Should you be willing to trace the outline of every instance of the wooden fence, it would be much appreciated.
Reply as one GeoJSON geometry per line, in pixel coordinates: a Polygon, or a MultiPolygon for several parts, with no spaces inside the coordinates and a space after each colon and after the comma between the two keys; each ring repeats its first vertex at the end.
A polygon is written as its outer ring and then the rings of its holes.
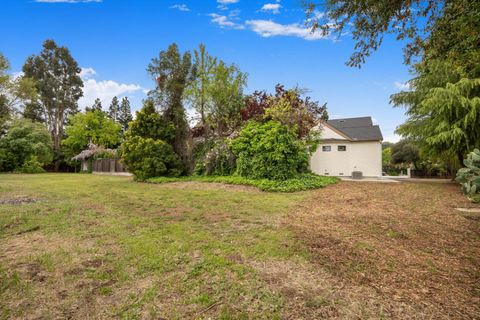
{"type": "Polygon", "coordinates": [[[95,172],[115,173],[116,172],[127,172],[126,168],[125,167],[119,160],[120,159],[97,159],[93,161],[92,166],[92,171],[95,172]]]}
{"type": "Polygon", "coordinates": [[[431,171],[422,170],[414,169],[416,170],[411,170],[411,176],[417,178],[452,178],[452,175],[446,172],[442,172],[438,170],[429,170],[431,171]]]}

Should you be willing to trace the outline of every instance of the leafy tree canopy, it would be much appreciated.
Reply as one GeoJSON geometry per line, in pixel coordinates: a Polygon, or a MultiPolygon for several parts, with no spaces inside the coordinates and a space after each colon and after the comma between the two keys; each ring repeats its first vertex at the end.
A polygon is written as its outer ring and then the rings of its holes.
{"type": "MultiPolygon", "coordinates": [[[[411,142],[406,140],[402,140],[394,145],[391,149],[391,163],[396,164],[405,164],[407,165],[414,164],[415,168],[418,168],[417,163],[420,159],[420,154],[418,149],[415,144],[411,142]]],[[[384,149],[387,150],[389,149],[384,149]]]]}
{"type": "Polygon", "coordinates": [[[0,125],[2,125],[5,120],[9,118],[14,114],[24,109],[27,104],[36,102],[38,97],[33,79],[23,76],[14,77],[7,73],[10,67],[8,60],[0,52],[0,125]]]}
{"type": "Polygon", "coordinates": [[[42,124],[33,122],[27,119],[15,119],[9,126],[6,135],[0,138],[0,171],[12,171],[18,169],[23,166],[25,162],[31,160],[32,157],[36,157],[36,161],[40,162],[42,165],[49,164],[52,160],[53,155],[52,150],[52,142],[50,134],[42,124]]]}
{"type": "Polygon", "coordinates": [[[326,0],[319,3],[311,1],[305,1],[304,3],[308,18],[307,23],[313,31],[319,30],[323,35],[340,36],[346,32],[351,33],[353,38],[356,42],[354,51],[346,65],[360,67],[371,54],[381,45],[386,34],[395,34],[398,40],[409,40],[404,51],[405,60],[407,64],[411,63],[412,57],[421,54],[426,45],[426,41],[440,18],[444,16],[446,10],[455,4],[457,0],[450,1],[442,0],[377,0],[373,1],[357,0],[326,0]]]}
{"type": "Polygon", "coordinates": [[[278,84],[275,88],[275,95],[270,95],[263,91],[257,91],[245,98],[245,107],[241,110],[241,114],[244,121],[251,119],[259,121],[266,121],[273,120],[278,121],[296,131],[299,139],[308,139],[312,133],[312,129],[318,125],[321,120],[328,120],[328,114],[326,108],[326,104],[321,105],[317,102],[310,99],[310,97],[302,98],[302,90],[295,88],[287,90],[283,86],[278,84]]]}
{"type": "Polygon", "coordinates": [[[211,84],[208,89],[208,93],[212,103],[207,107],[207,126],[212,128],[216,132],[217,136],[222,136],[231,134],[234,130],[238,128],[241,123],[240,111],[244,104],[243,97],[243,90],[246,85],[247,79],[247,74],[243,73],[235,64],[228,65],[221,61],[214,67],[213,76],[211,84]]]}
{"type": "Polygon", "coordinates": [[[122,140],[120,135],[121,129],[120,125],[106,116],[105,112],[96,110],[83,113],[77,113],[69,118],[69,124],[66,128],[66,137],[61,144],[66,148],[66,152],[69,156],[73,156],[78,153],[87,148],[88,144],[91,143],[108,148],[113,148],[118,146],[122,140]]]}

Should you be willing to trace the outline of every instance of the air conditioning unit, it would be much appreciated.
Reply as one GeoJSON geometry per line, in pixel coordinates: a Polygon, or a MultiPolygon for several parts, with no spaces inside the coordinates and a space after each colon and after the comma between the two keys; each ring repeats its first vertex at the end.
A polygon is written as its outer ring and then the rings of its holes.
{"type": "Polygon", "coordinates": [[[352,179],[362,179],[363,177],[363,173],[360,171],[353,171],[352,174],[352,179]]]}

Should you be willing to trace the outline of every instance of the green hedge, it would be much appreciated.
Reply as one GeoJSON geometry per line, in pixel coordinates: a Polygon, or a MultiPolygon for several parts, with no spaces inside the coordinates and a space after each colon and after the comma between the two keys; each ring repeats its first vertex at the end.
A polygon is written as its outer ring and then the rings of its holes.
{"type": "Polygon", "coordinates": [[[175,177],[158,177],[147,179],[146,182],[159,184],[173,182],[192,181],[225,183],[225,184],[254,186],[263,191],[272,192],[293,192],[321,188],[336,183],[339,179],[332,177],[325,177],[307,173],[305,174],[301,174],[294,178],[283,180],[251,179],[238,176],[197,176],[175,177]]]}
{"type": "Polygon", "coordinates": [[[294,130],[276,121],[269,121],[265,123],[261,123],[254,121],[250,121],[241,130],[238,137],[231,142],[231,149],[233,153],[237,158],[236,165],[236,173],[241,176],[253,179],[266,179],[283,181],[294,178],[299,174],[304,173],[308,171],[309,154],[305,141],[298,139],[294,130]]]}

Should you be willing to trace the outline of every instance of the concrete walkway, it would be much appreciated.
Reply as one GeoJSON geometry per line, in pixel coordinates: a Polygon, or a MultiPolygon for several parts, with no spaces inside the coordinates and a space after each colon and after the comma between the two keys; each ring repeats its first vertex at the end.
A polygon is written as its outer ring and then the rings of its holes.
{"type": "Polygon", "coordinates": [[[350,177],[338,177],[343,181],[362,182],[368,182],[387,183],[398,183],[401,181],[397,180],[394,180],[389,177],[365,177],[361,179],[353,179],[350,177]]]}
{"type": "Polygon", "coordinates": [[[438,178],[405,178],[393,177],[389,177],[392,179],[403,182],[423,183],[447,183],[445,184],[452,183],[457,184],[459,183],[454,180],[450,179],[438,178]]]}
{"type": "Polygon", "coordinates": [[[416,183],[439,183],[446,184],[451,183],[456,184],[457,182],[453,180],[449,179],[435,178],[409,178],[406,176],[383,176],[381,177],[365,177],[361,179],[353,179],[350,177],[339,177],[342,181],[365,182],[393,183],[405,182],[416,183]]]}

